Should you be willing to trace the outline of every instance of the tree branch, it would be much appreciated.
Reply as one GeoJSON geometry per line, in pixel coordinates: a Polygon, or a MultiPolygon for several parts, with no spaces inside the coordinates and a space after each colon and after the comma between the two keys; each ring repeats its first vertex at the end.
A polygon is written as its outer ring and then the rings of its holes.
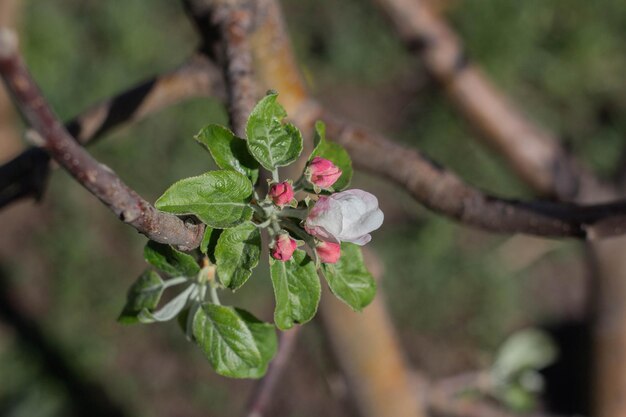
{"type": "Polygon", "coordinates": [[[328,137],[345,146],[357,167],[393,181],[408,192],[419,202],[434,211],[469,225],[500,233],[524,233],[554,237],[598,238],[626,233],[626,202],[603,205],[584,206],[546,202],[527,202],[504,199],[489,195],[466,184],[454,174],[435,163],[416,150],[404,147],[375,132],[361,128],[329,113],[309,95],[300,75],[291,48],[278,5],[272,0],[260,0],[255,2],[259,11],[249,36],[259,81],[264,87],[277,89],[281,94],[280,98],[294,122],[310,131],[313,121],[320,118],[327,123],[328,137]]]}
{"type": "Polygon", "coordinates": [[[545,195],[557,197],[562,200],[582,200],[596,202],[614,197],[609,187],[601,183],[574,158],[561,147],[559,141],[548,131],[532,122],[486,77],[481,69],[470,61],[461,42],[451,28],[441,19],[428,2],[407,0],[374,0],[385,13],[409,50],[419,54],[429,72],[439,81],[447,95],[465,117],[480,131],[485,142],[505,157],[517,174],[539,192],[545,195]]]}
{"type": "MultiPolygon", "coordinates": [[[[434,211],[466,224],[501,233],[524,233],[554,237],[598,238],[623,234],[626,230],[626,204],[622,202],[603,205],[583,206],[545,202],[526,202],[503,199],[486,194],[466,184],[451,172],[434,163],[418,151],[404,147],[376,133],[364,129],[331,115],[317,104],[306,92],[291,52],[280,17],[276,15],[276,5],[269,1],[255,3],[260,10],[250,29],[250,41],[260,80],[264,86],[277,87],[281,93],[281,98],[293,120],[302,127],[309,127],[316,118],[322,118],[328,125],[329,137],[346,147],[354,160],[356,166],[366,171],[388,178],[406,190],[418,201],[434,211]],[[270,56],[267,52],[268,48],[274,52],[270,56]]],[[[192,9],[194,5],[206,6],[206,0],[187,0],[197,22],[207,22],[207,9],[192,9]]],[[[215,41],[206,38],[205,43],[215,41]]]]}
{"type": "Polygon", "coordinates": [[[254,107],[257,99],[253,74],[252,58],[248,42],[248,36],[256,9],[255,3],[243,0],[184,0],[184,5],[201,33],[206,35],[203,40],[205,49],[210,49],[213,56],[221,63],[228,96],[228,112],[232,129],[237,136],[245,138],[245,128],[248,117],[254,107]]]}
{"type": "Polygon", "coordinates": [[[0,30],[0,73],[10,93],[28,124],[38,133],[46,151],[82,185],[97,197],[121,219],[149,238],[158,242],[167,243],[189,249],[198,246],[202,236],[203,226],[185,222],[176,216],[158,211],[134,191],[124,184],[114,172],[94,159],[70,135],[49,107],[28,71],[17,49],[17,37],[12,31],[0,30]]]}
{"type": "MultiPolygon", "coordinates": [[[[225,98],[224,87],[219,69],[205,55],[197,53],[179,67],[140,84],[111,98],[98,103],[65,124],[66,128],[72,136],[82,144],[88,144],[107,133],[112,129],[128,123],[137,121],[151,114],[182,100],[200,96],[204,97],[213,96],[221,99],[225,98]]],[[[12,160],[0,167],[0,208],[21,198],[32,197],[39,199],[43,194],[50,170],[49,162],[50,156],[42,149],[34,147],[26,150],[12,160]]]]}

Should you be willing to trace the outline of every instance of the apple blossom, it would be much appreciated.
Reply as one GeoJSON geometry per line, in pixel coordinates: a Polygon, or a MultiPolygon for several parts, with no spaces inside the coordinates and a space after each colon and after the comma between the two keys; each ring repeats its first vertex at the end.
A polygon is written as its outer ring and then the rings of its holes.
{"type": "Polygon", "coordinates": [[[378,201],[375,196],[365,191],[356,188],[327,196],[321,196],[306,218],[304,226],[308,233],[322,240],[337,243],[342,241],[354,243],[362,246],[370,241],[372,237],[369,233],[379,228],[382,224],[384,215],[378,207],[378,201]]]}
{"type": "Polygon", "coordinates": [[[316,247],[316,252],[319,258],[322,263],[336,263],[339,259],[341,255],[341,245],[338,243],[329,242],[321,241],[316,247]]]}
{"type": "Polygon", "coordinates": [[[319,157],[314,157],[309,163],[305,173],[307,180],[312,184],[323,189],[327,189],[330,187],[341,177],[342,173],[341,169],[337,167],[334,163],[329,160],[319,157]]]}
{"type": "Polygon", "coordinates": [[[292,186],[289,182],[285,181],[286,182],[276,183],[271,185],[268,194],[272,200],[277,206],[282,207],[288,204],[293,200],[294,196],[294,191],[292,186]]]}
{"type": "Polygon", "coordinates": [[[273,248],[272,246],[271,251],[271,256],[275,259],[282,261],[288,261],[292,256],[297,246],[297,242],[293,239],[287,234],[282,233],[275,237],[273,248]]]}

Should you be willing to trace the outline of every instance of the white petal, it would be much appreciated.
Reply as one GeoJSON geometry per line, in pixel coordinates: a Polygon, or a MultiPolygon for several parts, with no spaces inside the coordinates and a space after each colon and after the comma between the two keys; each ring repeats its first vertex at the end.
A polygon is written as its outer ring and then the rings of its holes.
{"type": "Polygon", "coordinates": [[[341,232],[343,217],[341,208],[337,202],[329,199],[324,203],[324,210],[312,211],[315,215],[313,216],[310,215],[306,220],[306,226],[311,229],[315,229],[315,235],[324,240],[338,241],[338,236],[341,232]]]}
{"type": "Polygon", "coordinates": [[[377,200],[374,196],[361,190],[348,190],[353,192],[342,198],[342,205],[343,221],[340,239],[345,240],[357,239],[361,236],[365,235],[374,230],[378,229],[382,224],[384,217],[383,213],[378,209],[377,200]]]}
{"type": "Polygon", "coordinates": [[[371,240],[370,232],[379,228],[384,220],[384,215],[378,207],[378,201],[376,197],[362,190],[354,189],[334,194],[329,197],[322,197],[310,212],[305,224],[308,232],[323,240],[330,241],[345,241],[363,245],[371,240]]]}
{"type": "Polygon", "coordinates": [[[365,234],[367,235],[360,236],[359,238],[353,239],[345,239],[344,241],[356,244],[360,246],[362,246],[370,242],[371,240],[371,235],[369,234],[365,234]]]}

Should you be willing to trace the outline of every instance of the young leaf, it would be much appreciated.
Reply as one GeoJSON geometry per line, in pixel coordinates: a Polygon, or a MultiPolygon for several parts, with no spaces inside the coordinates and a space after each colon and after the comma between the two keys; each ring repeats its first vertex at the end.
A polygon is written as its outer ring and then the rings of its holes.
{"type": "Polygon", "coordinates": [[[353,171],[351,159],[347,151],[339,144],[326,140],[325,133],[325,126],[323,122],[319,121],[315,124],[316,133],[314,143],[315,147],[309,159],[311,159],[318,156],[329,160],[342,170],[342,174],[338,180],[332,186],[335,191],[340,191],[348,187],[352,179],[353,171]]]}
{"type": "Polygon", "coordinates": [[[193,256],[180,252],[168,245],[158,243],[150,240],[144,248],[144,257],[147,262],[153,266],[171,276],[183,276],[190,277],[194,276],[199,272],[200,268],[193,256]]]}
{"type": "Polygon", "coordinates": [[[296,250],[291,259],[285,262],[275,260],[270,257],[270,272],[276,300],[274,319],[277,326],[283,331],[293,327],[294,323],[302,324],[308,321],[315,315],[320,298],[321,288],[314,263],[303,250],[296,250]]]}
{"type": "Polygon", "coordinates": [[[250,154],[247,148],[246,141],[237,137],[229,130],[222,126],[211,124],[200,131],[194,138],[208,149],[219,168],[237,171],[247,176],[254,185],[257,181],[259,172],[259,166],[256,160],[250,154]]]}
{"type": "Polygon", "coordinates": [[[158,209],[175,214],[193,214],[210,227],[217,228],[224,228],[233,227],[251,218],[253,209],[248,205],[252,194],[252,185],[249,179],[239,172],[222,170],[224,171],[212,171],[199,176],[184,179],[175,183],[156,201],[155,205],[158,209]]]}
{"type": "Polygon", "coordinates": [[[302,151],[303,144],[301,134],[297,128],[291,124],[283,124],[282,121],[286,115],[284,108],[277,102],[277,94],[270,94],[263,98],[255,107],[249,117],[246,128],[247,140],[247,145],[250,152],[266,169],[273,170],[278,167],[287,165],[296,160],[302,151]]]}
{"type": "Polygon", "coordinates": [[[252,273],[253,268],[258,265],[261,249],[261,238],[259,229],[252,222],[245,222],[234,228],[224,230],[219,238],[215,252],[215,256],[217,265],[217,271],[222,284],[234,290],[242,286],[248,279],[252,273]]]}
{"type": "Polygon", "coordinates": [[[145,308],[141,310],[137,317],[140,322],[145,324],[150,323],[168,321],[177,316],[186,306],[189,300],[197,289],[196,285],[192,284],[166,304],[162,308],[155,312],[151,312],[150,310],[145,308]]]}
{"type": "Polygon", "coordinates": [[[344,242],[341,245],[341,256],[337,263],[333,264],[322,264],[323,273],[333,294],[348,305],[355,311],[360,311],[372,301],[376,292],[376,283],[367,269],[364,265],[360,247],[354,244],[344,242]]]}
{"type": "Polygon", "coordinates": [[[164,291],[164,283],[160,276],[155,272],[151,270],[146,270],[130,288],[127,295],[127,301],[118,319],[119,323],[132,324],[139,322],[138,316],[141,311],[145,309],[155,309],[164,291]]]}
{"type": "Polygon", "coordinates": [[[269,362],[275,353],[277,344],[275,332],[272,325],[261,322],[247,312],[229,307],[208,303],[203,305],[197,311],[193,319],[193,336],[216,372],[221,375],[236,378],[259,378],[265,374],[269,362]]]}

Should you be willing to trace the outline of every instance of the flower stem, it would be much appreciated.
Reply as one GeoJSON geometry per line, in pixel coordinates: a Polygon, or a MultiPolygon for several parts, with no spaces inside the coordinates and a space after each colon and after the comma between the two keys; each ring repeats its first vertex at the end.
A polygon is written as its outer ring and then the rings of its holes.
{"type": "Polygon", "coordinates": [[[218,295],[216,287],[214,285],[210,285],[210,294],[212,302],[217,305],[221,305],[218,295]]]}
{"type": "Polygon", "coordinates": [[[296,218],[302,220],[306,218],[308,214],[307,210],[290,208],[291,207],[286,207],[282,209],[282,211],[278,213],[278,216],[283,217],[289,217],[296,218]]]}
{"type": "Polygon", "coordinates": [[[168,280],[164,282],[163,287],[164,288],[168,288],[172,286],[178,285],[188,281],[187,277],[180,276],[180,277],[173,278],[168,280]]]}

